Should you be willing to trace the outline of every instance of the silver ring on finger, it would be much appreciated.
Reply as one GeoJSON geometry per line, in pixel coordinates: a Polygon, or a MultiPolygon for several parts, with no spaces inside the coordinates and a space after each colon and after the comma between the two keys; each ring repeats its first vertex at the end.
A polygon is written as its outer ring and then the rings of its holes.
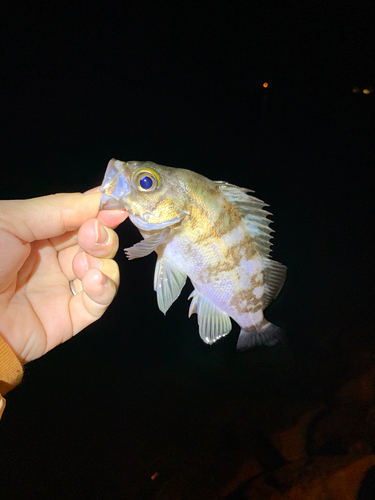
{"type": "Polygon", "coordinates": [[[77,293],[74,285],[74,281],[69,281],[69,284],[70,290],[73,296],[75,296],[77,293]]]}

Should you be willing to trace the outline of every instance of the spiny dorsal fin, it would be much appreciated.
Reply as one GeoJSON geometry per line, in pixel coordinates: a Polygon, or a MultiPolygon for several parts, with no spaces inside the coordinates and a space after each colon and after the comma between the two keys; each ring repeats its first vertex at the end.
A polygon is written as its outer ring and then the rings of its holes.
{"type": "Polygon", "coordinates": [[[271,246],[271,233],[274,231],[268,225],[273,222],[268,217],[271,213],[263,209],[268,205],[261,200],[245,193],[254,192],[246,188],[241,188],[225,182],[219,181],[215,181],[223,193],[230,202],[237,210],[250,234],[254,239],[255,245],[258,252],[264,260],[264,277],[265,285],[264,308],[268,306],[270,302],[276,298],[284,283],[286,275],[286,267],[278,262],[270,260],[271,246]]]}
{"type": "Polygon", "coordinates": [[[245,194],[251,190],[246,188],[242,188],[220,181],[216,181],[220,189],[229,201],[237,210],[249,232],[253,238],[258,252],[264,258],[269,258],[271,251],[271,233],[274,231],[268,226],[272,221],[267,218],[271,213],[263,209],[268,205],[258,198],[245,194]]]}

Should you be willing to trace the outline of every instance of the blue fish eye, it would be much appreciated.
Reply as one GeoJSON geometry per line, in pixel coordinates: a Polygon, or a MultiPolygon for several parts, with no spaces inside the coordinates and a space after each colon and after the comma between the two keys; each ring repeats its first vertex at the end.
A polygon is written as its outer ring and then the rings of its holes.
{"type": "Polygon", "coordinates": [[[142,189],[147,190],[151,189],[153,186],[154,182],[152,178],[148,176],[144,176],[139,180],[139,184],[142,189]]]}
{"type": "Polygon", "coordinates": [[[132,181],[133,187],[139,191],[148,192],[152,191],[157,188],[160,184],[160,177],[158,172],[152,170],[144,169],[140,169],[135,172],[132,181]]]}

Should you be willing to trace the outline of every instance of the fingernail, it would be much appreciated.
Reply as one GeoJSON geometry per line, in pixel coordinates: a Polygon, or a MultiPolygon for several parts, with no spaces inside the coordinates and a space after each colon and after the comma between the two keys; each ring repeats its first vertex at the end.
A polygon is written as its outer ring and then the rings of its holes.
{"type": "Polygon", "coordinates": [[[101,285],[104,286],[106,286],[107,285],[109,281],[107,276],[103,273],[102,274],[101,281],[101,285]]]}
{"type": "Polygon", "coordinates": [[[90,269],[96,269],[101,270],[103,264],[101,260],[85,252],[82,252],[86,271],[90,269]]]}
{"type": "Polygon", "coordinates": [[[98,187],[95,187],[84,192],[83,195],[92,194],[98,192],[100,188],[100,186],[96,186],[98,187]]]}
{"type": "Polygon", "coordinates": [[[108,243],[110,239],[110,235],[106,227],[97,219],[95,223],[96,237],[96,243],[99,245],[104,245],[108,243]]]}

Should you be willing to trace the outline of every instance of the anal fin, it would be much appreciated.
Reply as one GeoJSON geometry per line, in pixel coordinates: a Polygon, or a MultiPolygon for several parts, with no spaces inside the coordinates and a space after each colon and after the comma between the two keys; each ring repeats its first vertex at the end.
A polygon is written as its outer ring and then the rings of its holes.
{"type": "Polygon", "coordinates": [[[209,344],[213,343],[230,332],[232,327],[229,315],[217,307],[208,299],[195,290],[194,290],[189,298],[193,299],[190,305],[189,312],[189,318],[193,313],[197,313],[198,317],[199,332],[200,336],[205,343],[209,344]]]}

